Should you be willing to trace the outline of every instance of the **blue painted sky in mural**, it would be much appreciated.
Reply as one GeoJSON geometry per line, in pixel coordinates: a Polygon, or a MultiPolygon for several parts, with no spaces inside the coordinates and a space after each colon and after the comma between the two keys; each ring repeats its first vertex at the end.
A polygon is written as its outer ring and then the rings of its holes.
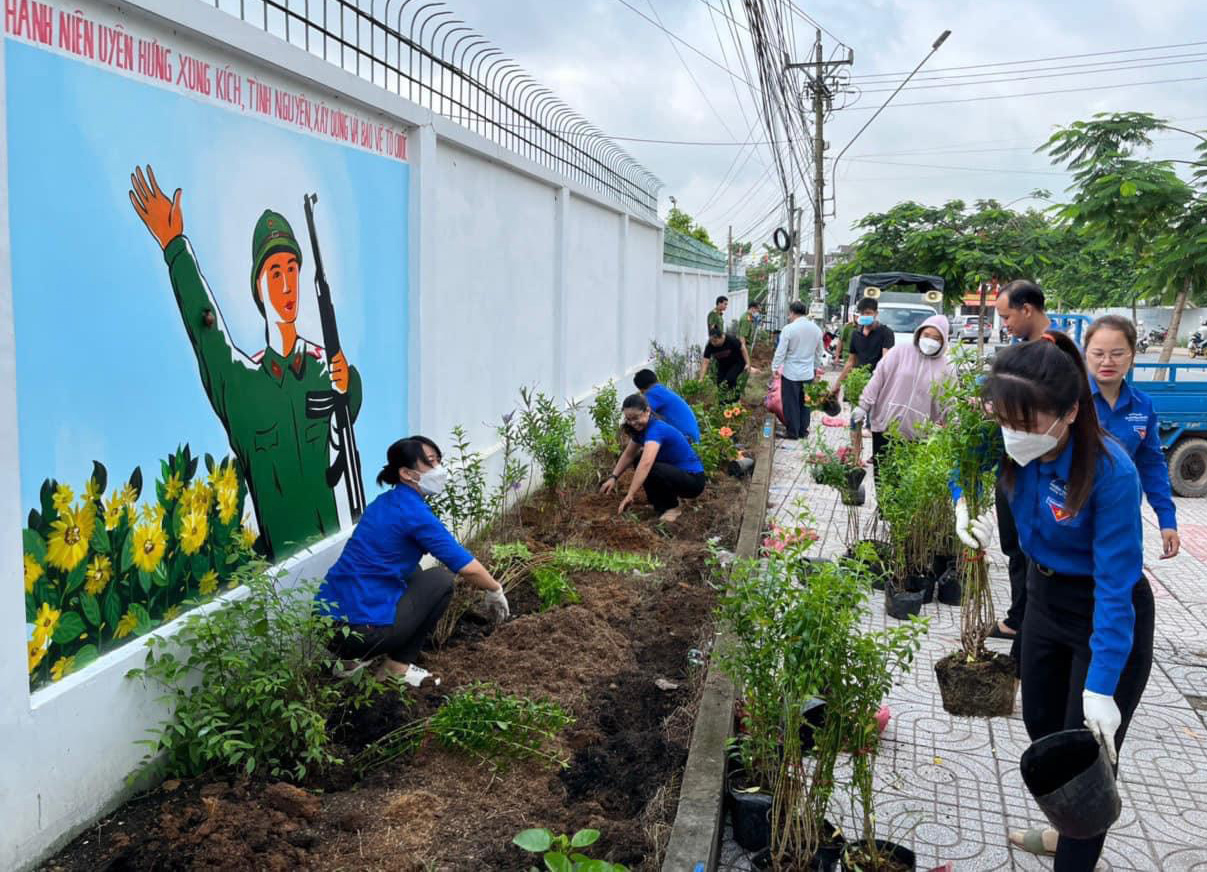
{"type": "Polygon", "coordinates": [[[371,480],[387,445],[407,430],[407,215],[409,167],[398,161],[322,141],[10,40],[6,44],[9,185],[23,512],[37,505],[38,486],[48,476],[82,487],[96,458],[107,466],[114,481],[140,464],[149,482],[158,474],[158,459],[186,441],[196,453],[228,454],[225,435],[200,385],[197,364],[180,319],[161,251],[132,208],[128,195],[133,167],[150,163],[167,194],[182,187],[184,227],[234,340],[249,355],[264,348],[264,323],[250,295],[251,237],[255,221],[266,207],[284,214],[304,248],[298,332],[322,345],[302,197],[317,191],[316,222],[344,350],[364,379],[364,404],[356,429],[370,498],[377,492],[371,480]]]}

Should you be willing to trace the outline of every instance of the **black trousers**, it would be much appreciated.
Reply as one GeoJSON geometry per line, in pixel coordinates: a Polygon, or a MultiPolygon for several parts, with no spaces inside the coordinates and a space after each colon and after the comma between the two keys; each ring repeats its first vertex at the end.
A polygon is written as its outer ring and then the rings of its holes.
{"type": "Polygon", "coordinates": [[[781,375],[780,379],[781,397],[785,423],[786,437],[790,439],[807,438],[810,426],[811,411],[805,404],[805,387],[812,382],[791,380],[781,375]]]}
{"type": "Polygon", "coordinates": [[[887,432],[878,432],[872,431],[872,449],[871,458],[873,470],[873,476],[876,487],[878,505],[881,491],[880,485],[881,479],[881,460],[893,440],[887,432]]]}
{"type": "Polygon", "coordinates": [[[369,659],[383,654],[396,662],[413,664],[423,644],[434,629],[450,603],[453,593],[454,576],[448,569],[438,566],[423,570],[417,570],[407,579],[407,589],[397,604],[394,623],[388,626],[368,625],[350,625],[351,635],[346,637],[340,632],[332,641],[331,648],[336,655],[346,659],[369,659]]]}
{"type": "Polygon", "coordinates": [[[679,506],[679,498],[695,498],[701,494],[706,484],[706,476],[702,473],[692,473],[686,472],[671,464],[656,461],[651,468],[643,484],[644,491],[649,502],[659,514],[679,506]]]}
{"type": "MultiPolygon", "coordinates": [[[[1093,578],[1044,574],[1044,570],[1032,561],[1028,573],[1028,603],[1021,636],[1022,705],[1026,729],[1032,741],[1061,730],[1084,727],[1082,694],[1090,661],[1089,641],[1092,630],[1094,587],[1093,578]]],[[[1154,627],[1154,604],[1150,584],[1142,577],[1133,590],[1135,617],[1132,648],[1113,697],[1121,713],[1121,725],[1115,736],[1115,748],[1119,750],[1146,685],[1152,666],[1154,627]]],[[[1060,838],[1054,864],[1055,872],[1092,872],[1101,853],[1106,834],[1087,840],[1060,838]]]]}
{"type": "Polygon", "coordinates": [[[716,379],[718,387],[732,391],[736,390],[737,381],[746,368],[744,363],[741,363],[735,367],[731,367],[727,369],[721,369],[718,365],[716,379]]]}

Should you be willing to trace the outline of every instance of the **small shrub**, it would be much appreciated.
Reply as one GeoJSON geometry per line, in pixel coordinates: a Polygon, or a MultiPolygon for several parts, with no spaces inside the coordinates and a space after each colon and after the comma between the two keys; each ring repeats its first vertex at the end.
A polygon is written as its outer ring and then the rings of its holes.
{"type": "Polygon", "coordinates": [[[448,483],[443,493],[428,498],[429,504],[435,513],[447,526],[465,535],[485,529],[494,517],[494,509],[489,492],[485,467],[481,454],[472,450],[464,429],[458,425],[451,430],[452,446],[444,462],[449,471],[448,483]]]}
{"type": "Polygon", "coordinates": [[[598,432],[599,439],[604,447],[613,454],[619,451],[619,435],[621,419],[620,403],[617,389],[614,381],[610,381],[598,391],[590,407],[590,414],[598,432]]]}
{"type": "Polygon", "coordinates": [[[508,517],[508,510],[529,474],[529,467],[516,456],[520,440],[519,427],[514,411],[502,416],[500,426],[495,429],[502,447],[502,470],[499,484],[490,497],[490,517],[505,527],[508,517]]]}
{"type": "Polygon", "coordinates": [[[588,858],[579,849],[588,847],[595,843],[601,835],[598,830],[586,829],[577,831],[572,835],[556,835],[547,829],[526,829],[513,837],[513,843],[527,852],[542,855],[545,868],[551,872],[627,872],[626,866],[588,858]]]}
{"type": "Polygon", "coordinates": [[[844,397],[852,408],[858,405],[863,392],[872,377],[872,372],[869,366],[861,366],[851,370],[844,382],[843,387],[844,397]]]}
{"type": "Polygon", "coordinates": [[[556,565],[571,571],[588,571],[620,573],[633,571],[650,572],[660,569],[663,565],[662,561],[649,555],[631,553],[603,551],[569,546],[558,546],[555,550],[553,559],[556,565]]]}
{"type": "Polygon", "coordinates": [[[335,632],[334,620],[313,608],[315,582],[287,588],[260,563],[239,570],[236,579],[247,587],[248,595],[205,614],[191,616],[173,639],[150,636],[145,668],[132,670],[127,677],[150,679],[166,687],[174,714],[141,743],[148,746],[147,762],[162,753],[168,775],[188,778],[212,771],[250,774],[260,772],[275,778],[302,780],[311,771],[342,763],[331,749],[328,722],[343,706],[359,707],[384,688],[363,669],[353,677],[351,701],[343,687],[326,677],[334,658],[325,648],[335,632]],[[178,646],[185,650],[179,657],[174,651],[178,646]]]}
{"type": "Polygon", "coordinates": [[[560,766],[567,763],[555,745],[557,733],[574,721],[557,703],[507,695],[498,688],[487,684],[474,684],[452,696],[427,722],[427,733],[445,748],[470,754],[495,765],[510,759],[518,760],[533,759],[560,766]]]}
{"type": "Polygon", "coordinates": [[[564,571],[556,566],[542,566],[532,569],[532,575],[535,588],[542,603],[542,611],[558,606],[581,602],[577,591],[564,571]]]}
{"type": "Polygon", "coordinates": [[[524,405],[519,433],[519,444],[528,451],[541,470],[544,486],[550,491],[556,491],[569,470],[576,442],[574,408],[563,410],[554,400],[541,392],[534,393],[524,388],[520,393],[524,405]]]}

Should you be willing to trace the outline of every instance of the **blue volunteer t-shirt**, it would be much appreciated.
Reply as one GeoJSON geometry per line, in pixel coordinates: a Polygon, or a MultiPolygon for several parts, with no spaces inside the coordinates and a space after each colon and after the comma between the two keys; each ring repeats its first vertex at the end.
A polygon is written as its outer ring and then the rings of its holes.
{"type": "Polygon", "coordinates": [[[652,410],[684,435],[692,443],[698,443],[700,438],[698,423],[695,414],[688,403],[675,393],[662,384],[655,384],[647,390],[645,396],[652,410]]]}
{"type": "Polygon", "coordinates": [[[656,442],[660,447],[655,461],[672,465],[687,473],[703,473],[703,467],[697,455],[682,433],[665,421],[652,418],[644,432],[634,437],[634,442],[642,448],[648,442],[656,442]]]}
{"type": "Polygon", "coordinates": [[[397,604],[407,588],[407,580],[417,567],[424,554],[430,553],[456,574],[475,559],[446,529],[419,493],[409,486],[400,485],[379,496],[367,507],[338,559],[329,571],[316,596],[324,611],[352,625],[390,626],[394,623],[397,604]]]}
{"type": "Polygon", "coordinates": [[[1090,384],[1101,426],[1119,441],[1132,459],[1138,471],[1142,488],[1158,518],[1160,529],[1177,529],[1176,510],[1172,495],[1168,468],[1159,433],[1159,422],[1149,395],[1126,382],[1122,383],[1120,393],[1113,409],[1103,396],[1095,380],[1091,379],[1090,384]]]}

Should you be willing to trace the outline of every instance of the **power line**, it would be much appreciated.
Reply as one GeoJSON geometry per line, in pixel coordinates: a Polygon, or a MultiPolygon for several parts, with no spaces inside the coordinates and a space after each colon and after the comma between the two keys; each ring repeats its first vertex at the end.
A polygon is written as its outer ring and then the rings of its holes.
{"type": "MultiPolygon", "coordinates": [[[[985,95],[975,97],[928,101],[920,101],[890,104],[887,108],[898,108],[966,103],[1005,99],[1108,90],[1115,90],[1127,87],[1204,81],[1205,77],[1187,77],[1181,78],[1118,83],[1109,85],[1083,87],[1011,94],[985,95]]],[[[850,107],[855,110],[867,110],[873,107],[850,107]]]]}
{"type": "MultiPolygon", "coordinates": [[[[1058,56],[1051,56],[1028,60],[1018,60],[930,69],[929,73],[949,72],[953,71],[997,67],[1007,67],[1014,69],[1029,64],[1060,60],[1071,60],[1089,57],[1099,57],[1117,54],[1136,53],[1207,45],[1207,41],[1192,42],[1154,46],[1058,56]]],[[[907,72],[868,74],[854,78],[861,80],[872,78],[898,78],[908,73],[907,72]]]]}
{"type": "MultiPolygon", "coordinates": [[[[989,85],[1033,80],[1059,78],[1074,76],[1096,75],[1136,70],[1207,62],[1207,53],[1190,60],[1180,60],[1157,63],[1115,67],[1110,69],[1086,70],[1058,73],[1050,73],[1033,76],[1008,77],[982,81],[961,81],[932,84],[911,85],[905,88],[906,91],[989,85]]],[[[864,94],[887,93],[892,88],[863,90],[864,94]]]]}
{"type": "MultiPolygon", "coordinates": [[[[1161,54],[1140,58],[1131,57],[1077,64],[1062,64],[1021,69],[1013,68],[977,73],[962,73],[954,75],[934,75],[930,73],[920,73],[915,79],[920,82],[957,81],[967,81],[980,78],[1001,77],[1045,72],[1081,70],[1092,68],[1102,68],[1097,71],[1107,72],[1129,65],[1157,61],[1202,57],[1203,51],[1169,54],[1161,54]]],[[[874,86],[884,84],[889,84],[892,80],[881,82],[864,82],[863,84],[874,86]]]]}
{"type": "Polygon", "coordinates": [[[750,86],[750,82],[735,73],[730,69],[685,40],[673,33],[653,19],[645,14],[625,0],[616,0],[620,3],[665,33],[672,38],[729,75],[741,81],[750,86]]]}
{"type": "Polygon", "coordinates": [[[1003,168],[970,167],[960,166],[938,165],[918,163],[886,161],[880,160],[852,158],[848,158],[848,162],[857,161],[861,163],[865,163],[890,166],[928,168],[946,170],[956,170],[974,172],[1020,174],[1034,175],[1038,174],[1066,176],[1070,174],[1064,171],[1048,170],[1043,171],[1035,170],[1023,170],[1003,168]]]}

